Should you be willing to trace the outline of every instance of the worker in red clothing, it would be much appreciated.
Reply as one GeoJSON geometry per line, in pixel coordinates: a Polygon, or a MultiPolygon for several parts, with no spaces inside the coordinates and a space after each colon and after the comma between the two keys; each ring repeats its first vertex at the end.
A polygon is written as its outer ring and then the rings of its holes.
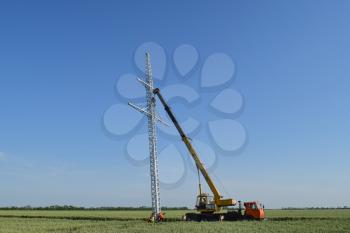
{"type": "Polygon", "coordinates": [[[165,218],[165,213],[161,212],[160,213],[158,216],[157,222],[162,222],[165,218]]]}
{"type": "Polygon", "coordinates": [[[152,213],[148,221],[149,223],[160,222],[164,221],[165,217],[165,213],[162,212],[156,217],[154,213],[152,213]]]}

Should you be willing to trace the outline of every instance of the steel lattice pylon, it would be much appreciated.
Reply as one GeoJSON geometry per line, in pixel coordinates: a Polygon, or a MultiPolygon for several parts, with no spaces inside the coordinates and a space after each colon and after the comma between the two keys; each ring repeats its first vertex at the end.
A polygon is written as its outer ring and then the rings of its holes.
{"type": "Polygon", "coordinates": [[[151,63],[150,58],[150,54],[148,51],[146,54],[146,61],[145,72],[146,80],[138,79],[144,86],[146,90],[146,94],[147,106],[144,108],[139,107],[129,102],[128,104],[135,109],[146,115],[148,119],[148,129],[149,141],[150,163],[151,188],[152,206],[152,214],[156,220],[161,212],[160,201],[159,178],[158,165],[157,142],[156,126],[157,120],[165,124],[156,114],[155,103],[155,98],[153,92],[153,81],[151,63]]]}
{"type": "Polygon", "coordinates": [[[156,126],[155,103],[155,99],[153,93],[153,82],[151,65],[150,60],[150,54],[146,52],[146,81],[149,86],[146,90],[147,107],[148,113],[148,128],[149,140],[150,162],[151,184],[152,206],[153,212],[157,217],[160,212],[160,202],[159,179],[158,165],[157,144],[156,126]]]}

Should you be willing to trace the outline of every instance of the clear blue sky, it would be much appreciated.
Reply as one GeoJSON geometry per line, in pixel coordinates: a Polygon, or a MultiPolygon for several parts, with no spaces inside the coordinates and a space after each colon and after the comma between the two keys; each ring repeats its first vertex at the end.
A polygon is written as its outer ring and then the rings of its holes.
{"type": "MultiPolygon", "coordinates": [[[[247,129],[249,140],[243,151],[238,156],[220,156],[213,174],[220,179],[218,186],[231,196],[243,200],[259,200],[269,207],[304,206],[335,206],[350,205],[350,151],[349,147],[350,117],[350,1],[271,1],[204,1],[200,4],[187,1],[166,2],[162,1],[74,1],[1,1],[0,6],[0,206],[67,204],[89,206],[129,206],[150,205],[148,167],[133,166],[125,157],[125,140],[112,140],[104,131],[101,123],[105,110],[117,102],[114,86],[116,80],[121,74],[134,72],[133,55],[139,45],[147,41],[156,41],[164,47],[170,59],[173,49],[184,43],[194,44],[203,58],[214,52],[224,52],[233,58],[237,67],[234,86],[244,95],[245,107],[238,119],[247,129]]],[[[196,189],[195,172],[189,171],[183,183],[174,189],[161,188],[162,205],[182,205],[193,206],[196,189]]],[[[182,108],[179,115],[186,118],[186,111],[182,108]]],[[[140,152],[147,153],[147,148],[139,148],[140,152]]],[[[160,164],[161,175],[166,168],[160,164]]]]}

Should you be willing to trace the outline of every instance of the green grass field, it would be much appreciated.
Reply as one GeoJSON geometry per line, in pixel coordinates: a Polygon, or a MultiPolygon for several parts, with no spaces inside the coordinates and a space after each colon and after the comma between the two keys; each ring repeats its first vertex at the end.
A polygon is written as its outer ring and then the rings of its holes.
{"type": "Polygon", "coordinates": [[[299,232],[342,232],[346,233],[350,232],[350,210],[267,210],[266,213],[268,219],[264,221],[210,222],[189,222],[175,221],[180,219],[185,211],[166,211],[166,217],[171,221],[158,224],[150,224],[145,221],[149,214],[149,211],[18,211],[2,210],[0,213],[0,233],[29,232],[27,233],[56,232],[99,232],[103,233],[116,232],[214,232],[299,232]]]}

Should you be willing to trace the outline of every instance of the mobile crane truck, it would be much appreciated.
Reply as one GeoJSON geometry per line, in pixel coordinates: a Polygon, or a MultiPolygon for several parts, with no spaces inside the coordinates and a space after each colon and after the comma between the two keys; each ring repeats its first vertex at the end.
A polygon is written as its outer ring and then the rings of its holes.
{"type": "Polygon", "coordinates": [[[176,128],[188,150],[195,162],[197,168],[199,181],[199,193],[197,197],[196,206],[195,206],[198,213],[187,213],[183,216],[183,220],[190,221],[219,221],[226,220],[228,221],[248,219],[257,220],[263,220],[265,217],[264,210],[258,202],[244,202],[244,211],[240,201],[238,201],[238,209],[234,209],[223,211],[223,208],[227,208],[235,206],[237,202],[234,198],[223,199],[223,198],[217,189],[195,150],[192,145],[189,139],[179,124],[171,109],[161,94],[159,88],[155,88],[153,91],[154,95],[157,95],[165,110],[176,128]],[[208,193],[203,193],[200,180],[199,171],[202,174],[213,195],[209,195],[208,193]]]}

